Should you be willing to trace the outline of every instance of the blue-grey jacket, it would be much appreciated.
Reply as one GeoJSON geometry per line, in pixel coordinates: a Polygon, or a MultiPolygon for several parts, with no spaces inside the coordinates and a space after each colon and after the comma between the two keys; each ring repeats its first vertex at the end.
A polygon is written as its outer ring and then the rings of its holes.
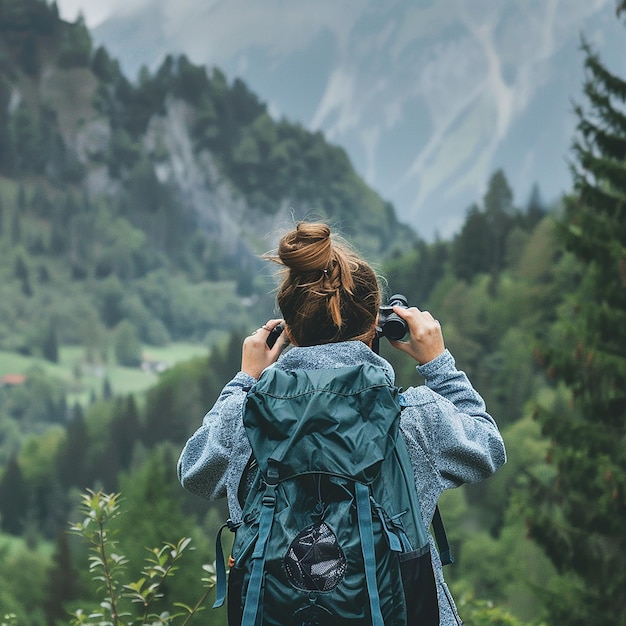
{"type": "MultiPolygon", "coordinates": [[[[486,411],[483,399],[473,388],[466,375],[457,369],[452,355],[447,350],[435,359],[416,369],[424,377],[425,385],[409,388],[401,394],[407,407],[402,412],[400,428],[408,447],[425,524],[430,526],[438,498],[444,490],[483,480],[495,472],[506,460],[504,443],[494,420],[486,411]]],[[[240,371],[224,388],[214,406],[204,418],[201,426],[185,445],[178,463],[178,473],[182,486],[191,492],[210,500],[227,496],[231,519],[240,521],[242,512],[238,495],[239,485],[252,452],[242,422],[242,409],[246,391],[256,380],[240,371]]],[[[309,347],[295,347],[286,351],[273,366],[286,370],[332,368],[371,363],[384,367],[393,381],[394,377],[392,366],[359,340],[309,347]]],[[[433,544],[431,554],[438,585],[441,626],[451,626],[462,624],[445,581],[439,555],[433,544]]]]}

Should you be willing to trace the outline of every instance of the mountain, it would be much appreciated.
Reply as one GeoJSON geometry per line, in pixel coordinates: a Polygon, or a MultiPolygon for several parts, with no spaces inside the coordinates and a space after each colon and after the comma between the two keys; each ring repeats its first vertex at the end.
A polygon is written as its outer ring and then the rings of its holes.
{"type": "Polygon", "coordinates": [[[104,5],[80,0],[59,0],[59,8],[70,19],[80,6],[97,42],[106,45],[130,77],[136,75],[142,64],[154,70],[168,53],[185,53],[195,63],[222,68],[230,78],[241,77],[266,104],[274,117],[285,116],[311,130],[321,130],[327,139],[344,147],[364,179],[397,209],[398,215],[424,237],[449,236],[459,230],[467,208],[483,194],[490,174],[500,167],[506,171],[519,204],[526,202],[535,182],[550,203],[572,186],[566,161],[573,131],[572,100],[581,97],[582,57],[579,48],[581,32],[593,43],[609,67],[621,75],[626,69],[623,28],[615,16],[615,0],[510,0],[398,0],[382,3],[370,0],[360,2],[252,0],[187,0],[112,0],[104,5]]]}
{"type": "MultiPolygon", "coordinates": [[[[260,252],[272,246],[271,236],[298,217],[317,215],[337,221],[363,245],[366,252],[384,255],[388,244],[408,241],[391,208],[359,179],[345,153],[297,124],[274,121],[256,95],[239,79],[230,83],[218,68],[208,72],[184,58],[168,57],[153,75],[144,71],[137,84],[130,83],[104,48],[92,52],[90,36],[82,23],[67,24],[47,15],[46,2],[29,0],[13,15],[5,11],[3,52],[6,62],[2,85],[3,119],[2,173],[9,175],[42,174],[79,186],[92,198],[137,192],[137,186],[164,186],[170,194],[170,209],[191,217],[205,234],[232,256],[239,252],[260,252]],[[39,149],[49,141],[50,152],[39,149]],[[267,234],[268,242],[258,241],[267,234]],[[336,186],[334,198],[329,190],[336,186]]],[[[153,201],[153,212],[166,200],[153,191],[141,189],[143,203],[153,201]]]]}
{"type": "Polygon", "coordinates": [[[275,247],[278,234],[302,218],[323,218],[335,225],[374,262],[411,246],[416,233],[398,220],[393,208],[358,176],[345,150],[296,123],[274,119],[257,96],[241,79],[228,80],[222,71],[193,64],[184,56],[167,56],[154,71],[145,70],[132,82],[104,47],[96,48],[82,19],[70,24],[60,19],[56,4],[41,0],[1,0],[0,7],[0,301],[4,306],[0,322],[0,349],[55,357],[57,344],[83,344],[89,352],[126,322],[125,332],[148,344],[164,344],[170,339],[201,341],[209,334],[249,325],[249,316],[269,315],[271,284],[257,256],[275,247]]]}

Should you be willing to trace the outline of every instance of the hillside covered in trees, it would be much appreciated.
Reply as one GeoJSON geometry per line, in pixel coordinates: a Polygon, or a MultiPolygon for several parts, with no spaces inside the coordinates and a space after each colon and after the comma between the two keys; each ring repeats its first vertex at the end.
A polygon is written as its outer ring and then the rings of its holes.
{"type": "Polygon", "coordinates": [[[276,230],[307,214],[340,223],[362,248],[380,259],[390,250],[406,248],[416,236],[398,222],[393,208],[362,182],[342,149],[328,144],[320,133],[312,133],[286,120],[273,121],[263,103],[238,79],[230,83],[221,71],[192,65],[185,57],[168,57],[154,73],[143,71],[136,84],[131,83],[103,48],[93,50],[90,35],[81,20],[72,25],[59,20],[56,5],[40,0],[3,0],[0,4],[0,244],[2,255],[0,349],[42,355],[54,361],[56,345],[78,344],[91,354],[105,351],[112,330],[120,327],[143,343],[161,345],[171,340],[203,341],[209,329],[227,330],[246,319],[239,297],[266,293],[269,284],[258,275],[258,254],[273,247],[276,230]],[[218,284],[220,296],[215,298],[210,286],[218,284]]]}
{"type": "MultiPolygon", "coordinates": [[[[587,68],[584,102],[577,104],[578,128],[571,155],[574,175],[571,192],[559,207],[545,207],[536,188],[521,205],[513,196],[504,171],[494,171],[484,196],[468,209],[462,230],[451,240],[428,243],[397,220],[393,209],[359,179],[344,151],[287,120],[276,121],[240,80],[230,83],[219,70],[196,67],[184,58],[168,58],[153,75],[144,70],[135,84],[126,79],[104,49],[93,50],[85,24],[60,21],[55,5],[39,0],[0,0],[0,354],[56,360],[64,347],[79,347],[83,363],[95,366],[116,359],[136,368],[142,348],[183,340],[207,343],[206,354],[173,366],[145,393],[116,394],[114,388],[81,403],[69,403],[67,384],[41,370],[29,371],[25,383],[0,386],[0,612],[10,624],[39,626],[70,623],[69,614],[99,605],[98,583],[89,577],[87,548],[67,533],[68,522],[79,520],[79,494],[90,488],[122,493],[124,513],[115,520],[119,553],[128,557],[127,571],[137,580],[148,548],[190,536],[196,549],[187,555],[164,597],[192,606],[199,594],[201,564],[214,561],[214,538],[227,515],[224,503],[209,504],[185,494],[175,478],[175,463],[181,446],[239,366],[242,335],[272,312],[272,281],[256,255],[270,248],[277,229],[310,214],[338,225],[343,234],[379,266],[389,293],[405,293],[410,303],[429,310],[441,321],[447,346],[481,392],[503,431],[510,461],[487,483],[446,493],[441,506],[458,562],[446,572],[467,625],[626,624],[626,583],[620,559],[625,549],[626,477],[626,251],[626,78],[613,75],[586,45],[580,55],[587,68]]],[[[412,364],[383,344],[403,386],[419,383],[412,364]]],[[[225,625],[224,612],[198,618],[225,625]]],[[[138,618],[137,607],[126,597],[123,607],[138,618]]]]}

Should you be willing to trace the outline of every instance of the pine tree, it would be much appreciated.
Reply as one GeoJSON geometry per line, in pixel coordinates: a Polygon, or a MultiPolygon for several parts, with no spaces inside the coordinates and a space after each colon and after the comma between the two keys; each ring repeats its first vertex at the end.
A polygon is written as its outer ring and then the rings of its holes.
{"type": "Polygon", "coordinates": [[[549,458],[555,469],[554,479],[548,482],[536,481],[531,489],[529,531],[563,575],[559,589],[546,598],[551,623],[571,625],[626,625],[626,571],[622,565],[626,547],[626,144],[626,81],[609,72],[588,44],[583,42],[586,72],[584,87],[586,106],[577,106],[578,134],[573,146],[574,194],[566,200],[565,214],[559,226],[565,246],[580,262],[580,282],[563,306],[559,320],[555,323],[545,355],[550,376],[568,388],[571,398],[569,409],[558,412],[540,411],[538,415],[547,438],[552,442],[549,458]]]}
{"type": "Polygon", "coordinates": [[[22,293],[28,297],[32,296],[32,288],[30,282],[30,273],[23,254],[19,253],[15,259],[14,276],[21,284],[22,293]]]}
{"type": "Polygon", "coordinates": [[[490,258],[488,254],[490,239],[487,221],[485,215],[476,204],[467,211],[466,219],[462,229],[455,239],[452,250],[452,264],[455,275],[461,279],[470,282],[475,275],[490,271],[490,258]]]}
{"type": "Polygon", "coordinates": [[[42,351],[44,358],[49,361],[54,363],[58,363],[59,357],[59,351],[58,336],[56,324],[53,320],[49,322],[46,334],[43,342],[42,351]]]}
{"type": "Polygon", "coordinates": [[[110,428],[110,445],[117,450],[121,469],[128,469],[131,463],[132,455],[135,444],[141,440],[142,431],[140,421],[139,412],[133,394],[123,398],[119,398],[116,403],[116,410],[110,428]]]}
{"type": "Polygon", "coordinates": [[[114,395],[112,385],[108,377],[105,377],[103,382],[102,389],[102,399],[106,401],[112,399],[114,395]]]}
{"type": "Polygon", "coordinates": [[[11,243],[16,246],[21,242],[22,234],[20,213],[14,208],[11,218],[11,243]]]}
{"type": "Polygon", "coordinates": [[[514,212],[512,191],[503,171],[498,169],[490,178],[487,191],[484,197],[483,202],[485,209],[485,215],[489,236],[489,247],[482,252],[487,255],[490,262],[490,269],[493,276],[497,276],[504,265],[505,242],[509,231],[513,223],[512,217],[514,212]]]}
{"type": "Polygon", "coordinates": [[[538,185],[534,184],[526,208],[525,214],[523,218],[523,224],[528,230],[532,230],[543,218],[547,214],[547,210],[542,198],[538,185]]]}
{"type": "Polygon", "coordinates": [[[57,467],[58,477],[63,487],[68,488],[72,486],[84,487],[89,485],[89,478],[86,474],[87,468],[87,461],[86,456],[89,445],[88,431],[81,405],[77,403],[73,408],[71,418],[68,423],[65,442],[57,459],[57,467]]]}
{"type": "Polygon", "coordinates": [[[65,605],[77,597],[80,584],[72,563],[68,534],[65,528],[57,534],[53,566],[49,574],[47,596],[44,605],[44,609],[48,625],[53,626],[64,622],[69,615],[65,605]]]}
{"type": "Polygon", "coordinates": [[[0,526],[3,531],[16,535],[20,535],[24,528],[28,503],[28,498],[27,491],[22,472],[17,459],[14,455],[8,462],[0,480],[0,526]]]}

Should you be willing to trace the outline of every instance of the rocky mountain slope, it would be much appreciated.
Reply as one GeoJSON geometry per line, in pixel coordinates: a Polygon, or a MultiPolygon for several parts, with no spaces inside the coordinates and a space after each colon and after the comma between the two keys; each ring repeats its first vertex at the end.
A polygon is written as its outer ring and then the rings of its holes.
{"type": "MultiPolygon", "coordinates": [[[[304,217],[319,217],[333,221],[374,256],[385,255],[393,245],[406,245],[413,237],[398,221],[393,210],[357,176],[345,152],[326,142],[321,134],[310,133],[298,125],[272,119],[265,106],[240,80],[229,83],[219,70],[208,71],[181,58],[168,57],[152,75],[145,71],[136,83],[129,81],[103,47],[95,51],[85,23],[68,24],[59,19],[56,6],[38,0],[4,1],[0,41],[3,62],[0,92],[0,132],[6,139],[0,158],[0,173],[8,178],[43,177],[57,185],[72,185],[93,200],[103,196],[115,201],[139,194],[144,211],[169,211],[171,221],[187,220],[187,227],[197,229],[229,259],[269,249],[277,231],[304,217]]],[[[131,221],[140,224],[136,214],[142,212],[128,206],[131,221]]]]}
{"type": "Polygon", "coordinates": [[[136,75],[142,64],[155,69],[168,52],[186,53],[194,62],[220,66],[231,78],[240,77],[269,104],[271,110],[323,133],[347,150],[364,179],[395,206],[398,214],[423,236],[431,238],[436,231],[445,239],[458,231],[469,206],[484,192],[490,174],[500,167],[508,174],[518,203],[526,202],[535,182],[550,203],[570,186],[567,156],[574,127],[572,99],[581,99],[582,70],[581,33],[591,42],[614,73],[624,74],[623,28],[615,16],[616,0],[507,0],[404,0],[382,3],[372,0],[340,4],[333,0],[277,2],[262,0],[216,0],[211,2],[167,0],[111,0],[105,8],[74,0],[60,0],[60,6],[82,6],[94,29],[94,37],[112,51],[130,75],[136,75]]]}

